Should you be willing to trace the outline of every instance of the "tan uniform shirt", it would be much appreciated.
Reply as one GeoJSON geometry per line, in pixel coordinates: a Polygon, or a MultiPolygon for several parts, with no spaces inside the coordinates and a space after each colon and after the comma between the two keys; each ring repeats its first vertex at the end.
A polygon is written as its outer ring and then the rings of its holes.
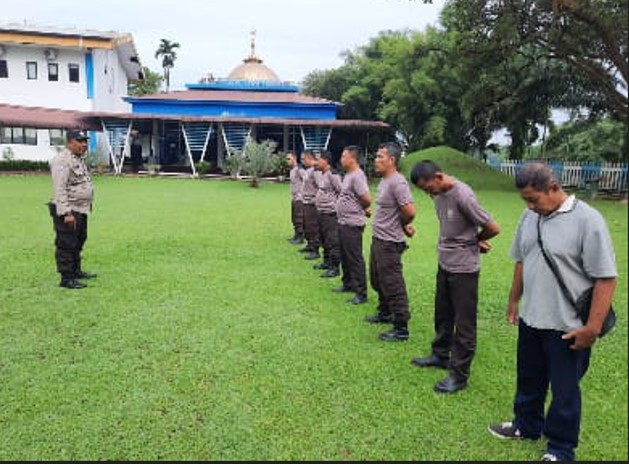
{"type": "Polygon", "coordinates": [[[54,192],[54,196],[53,203],[56,205],[57,215],[62,216],[67,214],[72,211],[87,214],[91,211],[91,207],[94,195],[93,185],[89,174],[89,170],[82,157],[74,156],[69,150],[65,149],[53,158],[50,163],[54,192]]]}

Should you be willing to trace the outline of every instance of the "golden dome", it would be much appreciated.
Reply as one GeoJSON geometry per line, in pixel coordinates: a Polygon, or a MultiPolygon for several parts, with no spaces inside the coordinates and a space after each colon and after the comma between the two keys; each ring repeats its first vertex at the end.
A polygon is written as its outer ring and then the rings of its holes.
{"type": "Polygon", "coordinates": [[[236,67],[229,75],[227,79],[231,81],[254,81],[277,82],[281,82],[281,81],[275,72],[265,65],[264,65],[262,60],[257,57],[255,53],[255,31],[251,33],[251,49],[249,57],[242,61],[244,63],[236,67]]]}

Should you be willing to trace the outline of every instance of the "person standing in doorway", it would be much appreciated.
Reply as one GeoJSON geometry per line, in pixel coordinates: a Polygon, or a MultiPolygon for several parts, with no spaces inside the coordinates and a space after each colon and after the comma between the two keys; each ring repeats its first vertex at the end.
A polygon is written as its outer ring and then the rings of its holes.
{"type": "Polygon", "coordinates": [[[342,151],[341,164],[345,172],[342,183],[341,192],[336,207],[339,225],[339,234],[341,257],[342,279],[342,286],[333,290],[337,292],[354,292],[355,296],[347,302],[356,305],[367,302],[367,290],[366,267],[363,255],[363,236],[366,220],[371,214],[371,198],[367,178],[360,166],[360,148],[356,146],[348,146],[342,151]]]}
{"type": "Polygon", "coordinates": [[[394,141],[380,145],[374,164],[375,170],[382,178],[378,186],[376,201],[377,206],[372,224],[372,241],[370,253],[370,279],[373,289],[378,293],[378,313],[365,319],[368,323],[385,323],[394,324],[391,331],[379,334],[379,338],[384,341],[406,341],[409,337],[408,322],[411,316],[406,285],[403,274],[402,255],[407,248],[406,237],[412,237],[415,231],[412,225],[416,212],[414,201],[408,182],[398,170],[398,164],[401,157],[401,148],[394,141]]]}
{"type": "Polygon", "coordinates": [[[321,155],[317,163],[317,169],[321,174],[319,189],[316,194],[315,201],[317,212],[321,243],[323,247],[323,262],[319,265],[315,265],[315,269],[326,270],[320,277],[327,278],[331,278],[339,276],[340,256],[340,250],[338,224],[336,205],[342,186],[342,182],[340,176],[332,167],[333,161],[331,152],[324,150],[321,155]]]}
{"type": "Polygon", "coordinates": [[[439,393],[453,393],[467,387],[472,361],[476,351],[478,290],[480,267],[480,254],[488,252],[491,248],[488,240],[499,234],[499,226],[481,206],[470,186],[454,177],[444,173],[438,165],[429,159],[416,163],[411,172],[411,183],[432,197],[440,227],[438,247],[438,265],[434,309],[434,321],[435,335],[430,356],[412,359],[412,364],[421,367],[436,367],[450,370],[449,376],[436,384],[433,389],[439,393]]]}
{"type": "Polygon", "coordinates": [[[88,215],[91,211],[94,194],[94,190],[87,166],[83,158],[87,151],[89,137],[83,130],[68,130],[66,134],[66,148],[51,160],[50,166],[54,191],[54,197],[48,204],[55,232],[55,256],[57,269],[61,277],[60,286],[69,289],[80,289],[87,286],[78,279],[88,279],[96,277],[96,274],[85,272],[81,265],[81,253],[87,238],[88,215]]]}
{"type": "Polygon", "coordinates": [[[294,231],[293,237],[287,240],[292,244],[300,244],[304,242],[304,217],[302,197],[302,188],[305,171],[298,163],[296,153],[290,152],[285,156],[290,169],[291,207],[291,219],[294,231]]]}

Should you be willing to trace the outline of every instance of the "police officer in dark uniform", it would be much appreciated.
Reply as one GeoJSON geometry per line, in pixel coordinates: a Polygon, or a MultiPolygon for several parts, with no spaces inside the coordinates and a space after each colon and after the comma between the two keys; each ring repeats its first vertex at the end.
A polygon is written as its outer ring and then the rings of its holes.
{"type": "Polygon", "coordinates": [[[87,223],[88,215],[91,211],[94,194],[91,178],[83,157],[87,151],[89,137],[83,130],[68,130],[66,137],[66,147],[52,159],[50,164],[55,197],[48,203],[53,222],[56,237],[55,242],[56,250],[55,254],[57,269],[61,276],[60,286],[69,289],[80,289],[87,286],[78,279],[89,279],[97,276],[81,269],[81,252],[87,237],[87,223]]]}

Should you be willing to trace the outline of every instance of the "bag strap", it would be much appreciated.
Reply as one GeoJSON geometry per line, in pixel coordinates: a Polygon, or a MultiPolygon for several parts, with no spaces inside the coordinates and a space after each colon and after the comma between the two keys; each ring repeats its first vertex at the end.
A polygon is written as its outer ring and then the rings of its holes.
{"type": "Polygon", "coordinates": [[[556,263],[553,259],[547,252],[544,247],[543,242],[541,236],[541,215],[538,215],[537,228],[537,237],[539,246],[547,264],[555,276],[558,283],[564,295],[571,304],[572,306],[576,308],[576,303],[574,299],[570,293],[559,271],[558,267],[556,263]]]}

